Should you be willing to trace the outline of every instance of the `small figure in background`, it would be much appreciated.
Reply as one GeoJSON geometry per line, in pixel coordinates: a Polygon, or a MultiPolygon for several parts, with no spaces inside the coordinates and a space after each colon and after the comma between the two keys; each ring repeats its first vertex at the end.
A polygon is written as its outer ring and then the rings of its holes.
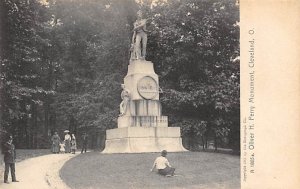
{"type": "Polygon", "coordinates": [[[76,139],[75,134],[72,134],[71,139],[71,150],[73,154],[75,154],[77,147],[76,143],[76,139]]]}
{"type": "Polygon", "coordinates": [[[52,143],[52,150],[51,148],[52,153],[54,153],[58,154],[59,152],[60,138],[57,132],[55,132],[51,139],[52,143]]]}
{"type": "Polygon", "coordinates": [[[64,142],[62,142],[58,145],[60,145],[60,153],[64,154],[66,151],[65,150],[65,146],[64,142]]]}
{"type": "Polygon", "coordinates": [[[150,171],[151,171],[151,173],[156,166],[156,170],[157,168],[159,174],[165,176],[174,176],[175,168],[171,167],[170,163],[169,162],[166,157],[167,156],[167,152],[168,151],[164,150],[161,152],[161,156],[157,157],[150,171]]]}
{"type": "Polygon", "coordinates": [[[88,136],[86,132],[84,132],[81,139],[82,143],[82,148],[81,153],[85,152],[85,154],[87,150],[88,136]]]}

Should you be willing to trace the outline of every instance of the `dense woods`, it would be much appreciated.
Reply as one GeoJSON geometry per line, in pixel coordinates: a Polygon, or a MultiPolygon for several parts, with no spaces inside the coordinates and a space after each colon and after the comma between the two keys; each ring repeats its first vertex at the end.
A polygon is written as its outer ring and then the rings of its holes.
{"type": "Polygon", "coordinates": [[[49,146],[49,139],[54,131],[62,132],[65,128],[77,133],[84,131],[95,132],[103,132],[107,129],[116,128],[120,101],[121,85],[126,74],[129,61],[129,54],[133,25],[138,10],[142,10],[148,21],[148,51],[146,59],[152,61],[160,78],[160,86],[163,91],[161,98],[163,114],[169,116],[169,126],[180,126],[185,147],[191,150],[206,148],[211,141],[218,147],[230,148],[239,151],[240,116],[239,93],[239,9],[235,1],[225,0],[221,1],[211,0],[184,0],[152,1],[116,0],[51,0],[44,2],[37,0],[2,0],[0,4],[0,41],[1,97],[0,112],[1,136],[10,133],[15,137],[15,142],[19,148],[41,148],[49,146]]]}

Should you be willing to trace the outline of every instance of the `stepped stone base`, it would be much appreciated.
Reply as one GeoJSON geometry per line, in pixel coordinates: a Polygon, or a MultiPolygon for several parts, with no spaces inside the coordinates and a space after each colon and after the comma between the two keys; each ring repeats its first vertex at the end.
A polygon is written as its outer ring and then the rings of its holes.
{"type": "Polygon", "coordinates": [[[128,66],[128,71],[124,81],[125,88],[124,88],[120,96],[124,95],[123,91],[129,93],[131,97],[123,98],[123,102],[127,102],[125,107],[121,106],[121,110],[126,107],[125,112],[119,111],[123,113],[118,118],[118,128],[109,130],[106,131],[106,145],[104,151],[101,153],[134,153],[157,152],[161,152],[162,150],[166,150],[170,152],[176,152],[187,151],[182,145],[182,141],[179,127],[168,127],[168,116],[162,116],[161,109],[161,104],[159,100],[159,79],[157,74],[155,73],[153,64],[151,61],[139,60],[133,60],[128,66]]]}
{"type": "Polygon", "coordinates": [[[120,128],[108,130],[107,131],[106,145],[104,151],[101,153],[133,153],[156,152],[161,152],[162,150],[166,150],[169,152],[176,152],[187,151],[182,145],[182,140],[180,136],[180,127],[128,127],[126,128],[120,128]]]}

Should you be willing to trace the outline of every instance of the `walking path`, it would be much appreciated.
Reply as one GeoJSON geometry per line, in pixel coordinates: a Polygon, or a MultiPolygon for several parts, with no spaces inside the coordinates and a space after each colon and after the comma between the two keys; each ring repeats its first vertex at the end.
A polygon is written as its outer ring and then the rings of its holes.
{"type": "Polygon", "coordinates": [[[61,179],[59,174],[59,170],[61,169],[65,162],[77,155],[71,154],[50,154],[29,159],[16,163],[16,178],[21,182],[11,182],[11,178],[9,173],[9,184],[3,183],[3,179],[0,183],[0,188],[3,189],[70,189],[61,179]]]}

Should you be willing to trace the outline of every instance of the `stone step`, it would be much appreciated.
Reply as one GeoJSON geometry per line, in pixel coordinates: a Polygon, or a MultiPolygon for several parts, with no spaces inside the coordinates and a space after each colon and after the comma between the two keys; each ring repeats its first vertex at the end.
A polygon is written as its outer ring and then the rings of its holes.
{"type": "Polygon", "coordinates": [[[120,128],[108,130],[106,132],[106,143],[105,150],[101,153],[133,153],[156,152],[161,152],[162,150],[166,150],[169,152],[176,152],[187,151],[182,145],[182,140],[180,134],[180,127],[128,127],[126,128],[120,128]]]}
{"type": "Polygon", "coordinates": [[[101,152],[106,154],[117,153],[138,153],[157,152],[161,152],[162,150],[166,150],[169,152],[182,152],[187,151],[182,145],[182,140],[180,137],[168,138],[167,137],[161,138],[139,137],[141,138],[133,138],[111,139],[107,139],[105,149],[101,152]]]}
{"type": "Polygon", "coordinates": [[[130,138],[140,138],[149,137],[156,138],[163,137],[172,138],[180,137],[180,127],[128,127],[124,128],[120,128],[112,129],[106,131],[106,139],[111,139],[130,138]]]}

